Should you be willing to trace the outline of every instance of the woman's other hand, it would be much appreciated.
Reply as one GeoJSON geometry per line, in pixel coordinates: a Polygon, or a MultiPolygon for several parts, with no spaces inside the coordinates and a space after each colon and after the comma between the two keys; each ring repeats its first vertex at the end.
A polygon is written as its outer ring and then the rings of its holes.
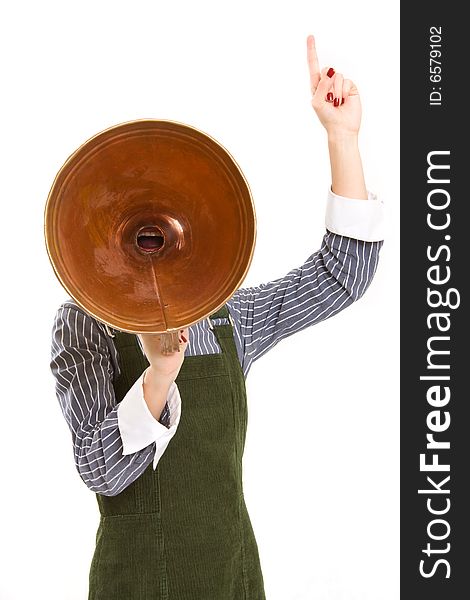
{"type": "Polygon", "coordinates": [[[350,135],[357,136],[361,121],[361,104],[358,89],[352,80],[345,78],[342,74],[335,71],[333,67],[329,66],[320,69],[316,49],[314,36],[310,34],[307,38],[307,57],[310,74],[310,81],[312,96],[312,105],[320,121],[327,131],[329,137],[341,137],[350,135]]]}

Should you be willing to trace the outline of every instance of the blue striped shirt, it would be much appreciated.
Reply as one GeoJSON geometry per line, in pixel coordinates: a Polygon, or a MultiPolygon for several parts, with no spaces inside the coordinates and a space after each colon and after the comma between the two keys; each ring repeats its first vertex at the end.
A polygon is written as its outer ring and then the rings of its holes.
{"type": "MultiPolygon", "coordinates": [[[[63,303],[56,312],[52,331],[51,370],[55,378],[56,393],[61,409],[72,435],[75,464],[80,476],[90,490],[103,495],[116,495],[137,479],[152,461],[155,453],[155,442],[133,454],[122,455],[123,445],[118,425],[117,410],[112,381],[120,372],[116,348],[109,328],[89,315],[70,299],[63,303]]],[[[361,297],[371,282],[377,267],[381,241],[368,242],[339,235],[326,231],[321,249],[309,256],[304,264],[278,279],[258,286],[238,289],[227,304],[234,326],[235,341],[240,362],[246,378],[253,363],[283,339],[309,326],[331,317],[361,297]]],[[[206,318],[192,326],[186,356],[210,354],[220,352],[216,338],[206,318]]],[[[168,422],[168,405],[161,418],[161,422],[168,422]]]]}

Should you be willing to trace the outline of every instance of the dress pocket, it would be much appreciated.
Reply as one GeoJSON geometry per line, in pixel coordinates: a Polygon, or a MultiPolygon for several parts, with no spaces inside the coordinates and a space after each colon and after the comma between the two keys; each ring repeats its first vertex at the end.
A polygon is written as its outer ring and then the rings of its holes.
{"type": "Polygon", "coordinates": [[[177,384],[179,380],[196,379],[202,379],[225,375],[227,371],[225,356],[221,353],[217,354],[203,355],[194,355],[185,357],[183,364],[176,380],[177,384]]]}
{"type": "Polygon", "coordinates": [[[159,513],[145,513],[107,516],[102,516],[98,530],[96,548],[90,571],[90,583],[89,600],[168,600],[168,590],[163,535],[159,513]]]}

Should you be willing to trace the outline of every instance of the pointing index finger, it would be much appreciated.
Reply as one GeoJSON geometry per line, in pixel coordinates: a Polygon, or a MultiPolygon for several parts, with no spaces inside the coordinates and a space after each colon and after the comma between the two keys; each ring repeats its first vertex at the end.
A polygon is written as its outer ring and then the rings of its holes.
{"type": "Polygon", "coordinates": [[[315,43],[315,39],[313,35],[309,35],[307,38],[307,57],[310,74],[311,89],[313,95],[315,92],[321,77],[315,43]]]}

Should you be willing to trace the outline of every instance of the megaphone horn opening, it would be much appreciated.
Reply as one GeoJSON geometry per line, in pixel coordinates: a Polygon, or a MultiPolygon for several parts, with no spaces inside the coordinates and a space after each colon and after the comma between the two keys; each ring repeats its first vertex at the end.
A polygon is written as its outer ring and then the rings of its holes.
{"type": "Polygon", "coordinates": [[[136,244],[138,249],[146,253],[155,253],[162,249],[165,243],[165,237],[163,231],[157,226],[145,226],[138,230],[136,237],[136,244]]]}

